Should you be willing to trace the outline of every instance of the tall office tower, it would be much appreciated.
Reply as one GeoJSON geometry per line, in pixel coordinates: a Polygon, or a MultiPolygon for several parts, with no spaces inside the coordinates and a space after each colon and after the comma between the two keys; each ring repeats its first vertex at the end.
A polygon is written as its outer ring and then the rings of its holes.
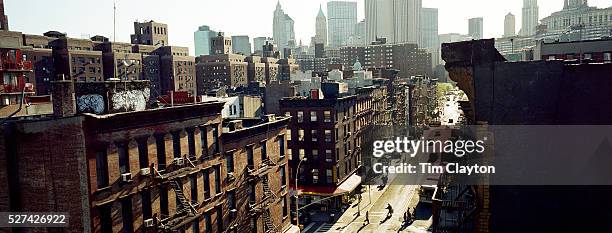
{"type": "Polygon", "coordinates": [[[349,38],[354,32],[355,25],[357,22],[357,2],[341,1],[331,1],[327,3],[328,16],[329,42],[329,47],[340,47],[346,45],[349,38]]]}
{"type": "Polygon", "coordinates": [[[432,54],[432,65],[435,66],[439,64],[440,55],[440,46],[438,34],[438,8],[423,8],[421,14],[421,40],[419,44],[421,48],[425,48],[428,52],[432,54]]]}
{"type": "Polygon", "coordinates": [[[355,28],[354,33],[350,38],[348,45],[353,46],[362,46],[366,45],[365,39],[366,25],[365,20],[362,20],[355,25],[355,28]]]}
{"type": "Polygon", "coordinates": [[[512,13],[508,13],[505,17],[504,24],[504,37],[511,37],[516,35],[516,21],[515,17],[512,13]]]}
{"type": "Polygon", "coordinates": [[[247,55],[245,56],[251,55],[252,51],[251,49],[251,45],[249,36],[245,35],[241,35],[237,36],[233,36],[231,37],[232,43],[232,47],[233,53],[247,55]]]}
{"type": "Polygon", "coordinates": [[[523,36],[531,36],[536,34],[536,28],[539,22],[539,8],[536,0],[523,0],[522,17],[522,25],[520,33],[523,36]]]}
{"type": "Polygon", "coordinates": [[[167,33],[168,26],[162,23],[158,23],[151,20],[147,22],[134,22],[134,28],[135,34],[131,34],[131,43],[134,44],[150,45],[157,46],[164,46],[168,45],[168,31],[167,33]]]}
{"type": "Polygon", "coordinates": [[[564,8],[562,9],[569,9],[578,8],[584,6],[588,6],[588,1],[586,0],[565,0],[564,3],[564,8]]]}
{"type": "Polygon", "coordinates": [[[469,19],[469,32],[468,34],[473,37],[473,38],[478,40],[483,38],[483,18],[481,17],[477,17],[479,18],[473,18],[469,19]]]}
{"type": "Polygon", "coordinates": [[[194,36],[195,54],[196,56],[205,55],[211,55],[211,42],[212,38],[216,37],[218,32],[211,30],[209,26],[203,25],[204,26],[200,26],[196,32],[194,32],[194,36]]]}
{"type": "Polygon", "coordinates": [[[294,23],[293,19],[283,12],[280,1],[278,1],[274,12],[273,25],[273,36],[274,40],[280,51],[283,51],[283,49],[288,47],[289,41],[295,41],[294,23]]]}
{"type": "Polygon", "coordinates": [[[325,45],[327,45],[327,39],[328,41],[327,32],[327,19],[322,10],[322,9],[321,5],[318,14],[316,18],[316,23],[315,27],[316,31],[314,44],[315,43],[321,43],[325,45]]]}
{"type": "Polygon", "coordinates": [[[269,37],[257,37],[253,39],[254,51],[254,53],[259,55],[260,57],[263,53],[263,47],[266,43],[274,44],[274,42],[273,38],[269,37]]]}
{"type": "Polygon", "coordinates": [[[6,14],[5,16],[4,5],[4,1],[2,0],[0,0],[0,30],[8,31],[9,30],[8,23],[8,18],[6,14]]]}
{"type": "Polygon", "coordinates": [[[386,38],[388,43],[401,43],[405,42],[414,43],[418,43],[421,39],[420,33],[422,0],[365,0],[366,18],[366,41],[371,42],[376,40],[376,38],[386,38]]]}

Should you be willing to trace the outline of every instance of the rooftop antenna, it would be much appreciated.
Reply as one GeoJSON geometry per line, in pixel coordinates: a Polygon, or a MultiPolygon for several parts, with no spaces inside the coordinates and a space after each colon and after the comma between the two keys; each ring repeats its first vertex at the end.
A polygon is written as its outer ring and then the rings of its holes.
{"type": "Polygon", "coordinates": [[[113,42],[116,42],[116,1],[113,1],[113,42]]]}

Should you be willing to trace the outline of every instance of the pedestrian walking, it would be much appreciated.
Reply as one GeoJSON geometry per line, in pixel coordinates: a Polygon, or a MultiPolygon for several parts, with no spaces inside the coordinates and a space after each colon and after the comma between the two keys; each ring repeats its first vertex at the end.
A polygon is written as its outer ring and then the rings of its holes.
{"type": "Polygon", "coordinates": [[[388,202],[387,210],[388,208],[388,212],[387,217],[388,217],[392,216],[393,212],[393,208],[388,202]]]}

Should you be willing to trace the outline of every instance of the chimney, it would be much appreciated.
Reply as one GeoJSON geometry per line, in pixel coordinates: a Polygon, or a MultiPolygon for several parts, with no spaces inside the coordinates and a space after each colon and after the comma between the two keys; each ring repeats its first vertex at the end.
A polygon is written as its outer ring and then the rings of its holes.
{"type": "Polygon", "coordinates": [[[57,81],[51,81],[52,87],[53,115],[57,117],[65,117],[72,116],[76,114],[76,108],[75,89],[74,84],[72,80],[65,80],[64,74],[59,76],[57,81]]]}

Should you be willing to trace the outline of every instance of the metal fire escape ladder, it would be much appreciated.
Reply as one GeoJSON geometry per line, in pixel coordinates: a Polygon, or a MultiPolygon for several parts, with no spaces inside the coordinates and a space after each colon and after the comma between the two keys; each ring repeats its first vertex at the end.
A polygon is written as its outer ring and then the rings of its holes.
{"type": "Polygon", "coordinates": [[[195,207],[187,198],[184,193],[180,185],[178,180],[174,179],[169,179],[160,172],[154,167],[154,175],[164,183],[168,183],[170,187],[174,190],[176,197],[178,201],[176,211],[173,215],[165,219],[158,220],[158,228],[160,232],[174,232],[173,228],[178,225],[182,223],[187,217],[194,217],[198,215],[198,212],[195,207]]]}
{"type": "Polygon", "coordinates": [[[265,232],[276,232],[276,227],[273,223],[270,215],[269,204],[269,203],[273,202],[277,200],[277,196],[272,192],[270,187],[269,184],[269,179],[267,175],[266,175],[261,178],[261,180],[264,192],[264,199],[271,199],[267,201],[266,200],[265,208],[264,208],[262,216],[264,221],[265,227],[265,232]]]}

